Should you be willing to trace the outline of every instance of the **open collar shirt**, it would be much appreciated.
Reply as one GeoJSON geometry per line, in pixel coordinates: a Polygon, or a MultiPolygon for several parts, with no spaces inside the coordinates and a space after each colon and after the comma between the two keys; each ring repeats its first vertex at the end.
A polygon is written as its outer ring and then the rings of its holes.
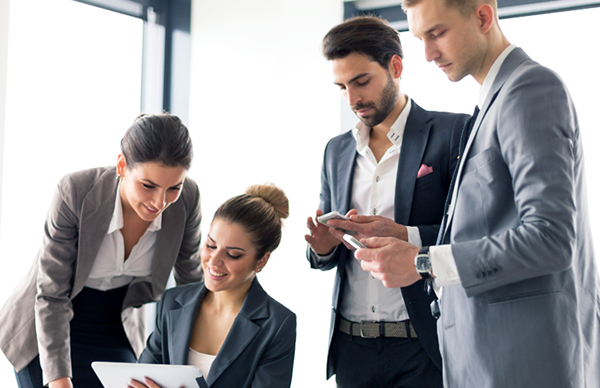
{"type": "MultiPolygon", "coordinates": [[[[411,100],[407,97],[407,102],[402,112],[392,126],[387,135],[392,144],[378,163],[369,147],[370,133],[371,129],[359,122],[352,132],[356,142],[357,157],[354,170],[351,203],[352,208],[356,209],[359,215],[376,215],[394,219],[394,205],[396,190],[396,180],[402,141],[407,121],[412,105],[411,100]]],[[[346,271],[347,281],[343,291],[343,295],[340,306],[340,313],[345,319],[356,322],[365,320],[384,321],[400,321],[409,319],[400,288],[389,289],[362,269],[358,260],[349,260],[346,265],[346,271]]],[[[421,241],[419,232],[417,227],[407,227],[409,232],[409,242],[421,246],[421,241]]]]}
{"type": "Polygon", "coordinates": [[[132,249],[128,258],[125,258],[125,249],[124,240],[121,230],[124,224],[123,209],[119,193],[120,181],[117,188],[114,211],[107,234],[100,247],[85,286],[91,288],[104,291],[128,285],[136,277],[151,276],[156,236],[162,225],[162,213],[157,217],[149,226],[132,249]]]}

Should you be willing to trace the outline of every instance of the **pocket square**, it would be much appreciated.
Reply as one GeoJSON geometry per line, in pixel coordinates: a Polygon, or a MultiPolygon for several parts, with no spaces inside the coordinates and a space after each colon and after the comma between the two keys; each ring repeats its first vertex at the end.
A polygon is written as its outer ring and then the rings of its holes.
{"type": "Polygon", "coordinates": [[[418,179],[429,174],[433,172],[433,168],[424,164],[422,164],[419,169],[417,175],[417,179],[418,179]]]}

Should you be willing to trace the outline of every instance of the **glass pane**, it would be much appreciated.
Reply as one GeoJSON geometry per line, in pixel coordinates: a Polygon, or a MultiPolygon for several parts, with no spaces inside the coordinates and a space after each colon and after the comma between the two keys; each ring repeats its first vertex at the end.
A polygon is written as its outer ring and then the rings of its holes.
{"type": "MultiPolygon", "coordinates": [[[[23,277],[34,259],[42,239],[43,225],[50,200],[58,179],[66,173],[89,167],[109,165],[116,162],[121,137],[140,111],[143,26],[141,20],[69,0],[20,0],[10,2],[7,94],[1,222],[0,237],[0,303],[4,303],[5,298],[23,277]]],[[[13,370],[1,355],[0,378],[4,386],[16,387],[13,370]]]]}

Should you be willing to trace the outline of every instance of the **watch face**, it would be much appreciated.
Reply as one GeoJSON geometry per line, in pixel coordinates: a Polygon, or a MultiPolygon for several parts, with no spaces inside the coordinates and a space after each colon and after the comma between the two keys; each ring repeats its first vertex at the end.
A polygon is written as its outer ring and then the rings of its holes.
{"type": "Polygon", "coordinates": [[[431,268],[430,260],[428,255],[418,255],[416,258],[415,266],[418,272],[422,273],[429,272],[430,272],[431,268]]]}

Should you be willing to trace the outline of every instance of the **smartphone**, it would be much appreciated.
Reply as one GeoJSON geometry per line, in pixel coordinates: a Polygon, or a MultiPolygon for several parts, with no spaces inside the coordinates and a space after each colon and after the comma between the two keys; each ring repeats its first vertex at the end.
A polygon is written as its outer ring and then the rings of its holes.
{"type": "MultiPolygon", "coordinates": [[[[336,211],[332,211],[332,212],[327,213],[317,217],[317,221],[331,228],[333,228],[333,227],[327,224],[328,219],[329,220],[348,220],[349,222],[349,218],[336,211]]],[[[354,231],[351,231],[340,228],[334,228],[335,229],[342,231],[345,233],[351,234],[355,234],[358,232],[354,231]]]]}
{"type": "Polygon", "coordinates": [[[367,247],[358,240],[352,236],[348,235],[349,234],[344,234],[343,239],[351,245],[356,249],[362,248],[366,248],[367,247]]]}

